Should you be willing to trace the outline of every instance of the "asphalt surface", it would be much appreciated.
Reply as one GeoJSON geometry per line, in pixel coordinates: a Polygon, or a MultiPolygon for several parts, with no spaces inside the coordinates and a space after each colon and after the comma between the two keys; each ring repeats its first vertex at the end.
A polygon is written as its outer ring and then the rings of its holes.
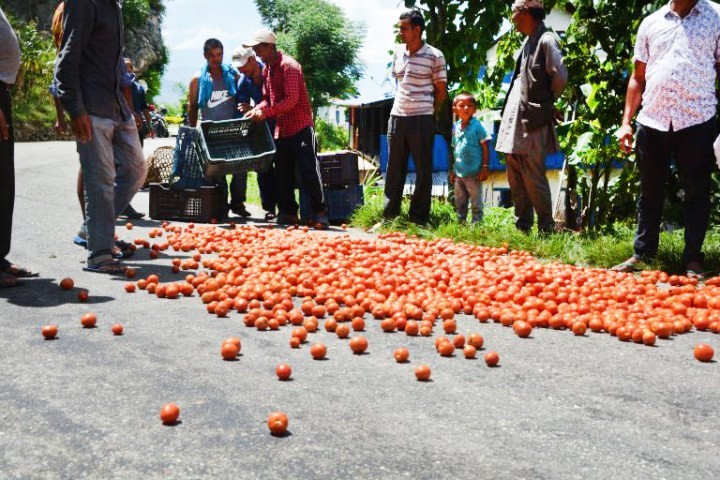
{"type": "MultiPolygon", "coordinates": [[[[480,332],[485,338],[485,349],[500,352],[500,368],[488,368],[482,359],[441,358],[434,352],[433,339],[382,333],[374,320],[367,318],[368,355],[354,356],[346,344],[323,330],[311,337],[328,345],[328,361],[312,361],[307,343],[300,349],[289,349],[290,331],[262,332],[244,327],[237,312],[223,320],[207,314],[198,296],[169,301],[141,292],[129,295],[122,290],[125,280],[81,271],[85,252],[71,242],[81,218],[74,190],[78,164],[72,143],[17,144],[16,151],[17,193],[12,260],[42,273],[20,288],[0,290],[0,478],[286,478],[431,479],[459,478],[620,479],[692,479],[720,477],[719,364],[695,362],[692,351],[695,343],[708,342],[720,353],[720,337],[704,332],[685,334],[650,348],[595,334],[578,339],[568,332],[535,329],[531,339],[519,339],[511,329],[462,317],[458,320],[460,333],[480,332]],[[290,418],[290,434],[280,439],[269,434],[265,423],[269,412],[283,410],[290,418]],[[243,339],[242,356],[235,362],[222,361],[219,352],[221,341],[231,334],[243,339]],[[180,405],[182,422],[172,427],[161,425],[158,412],[166,401],[180,405]],[[433,368],[432,382],[416,382],[412,369],[422,361],[433,368]],[[292,364],[294,381],[279,382],[273,371],[281,361],[292,364]],[[395,364],[391,354],[397,346],[407,346],[412,354],[408,364],[395,364]],[[90,310],[98,315],[98,329],[82,329],[78,318],[90,310]],[[60,326],[58,340],[44,341],[39,327],[53,323],[60,326]],[[75,279],[75,291],[63,291],[57,286],[64,276],[75,279]],[[124,336],[112,336],[109,325],[120,321],[126,327],[124,336]],[[81,304],[76,298],[78,288],[88,288],[91,301],[81,304]]],[[[170,273],[171,257],[190,255],[167,252],[152,261],[144,249],[130,262],[144,273],[157,272],[163,281],[181,277],[170,273]]],[[[144,220],[128,232],[119,221],[118,234],[127,241],[144,235],[159,222],[144,220]]],[[[148,212],[148,193],[140,193],[132,203],[139,211],[148,212]]],[[[162,141],[150,140],[145,150],[150,151],[162,141]]],[[[337,228],[327,234],[346,234],[337,228]]]]}

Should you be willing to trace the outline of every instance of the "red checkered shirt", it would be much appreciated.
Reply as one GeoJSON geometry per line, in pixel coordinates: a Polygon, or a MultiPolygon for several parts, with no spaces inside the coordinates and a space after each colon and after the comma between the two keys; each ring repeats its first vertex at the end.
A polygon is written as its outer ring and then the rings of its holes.
{"type": "Polygon", "coordinates": [[[276,119],[274,134],[274,138],[285,138],[295,135],[307,127],[314,126],[311,107],[301,67],[298,62],[291,57],[278,50],[276,58],[263,69],[263,100],[258,106],[267,117],[276,119]]]}

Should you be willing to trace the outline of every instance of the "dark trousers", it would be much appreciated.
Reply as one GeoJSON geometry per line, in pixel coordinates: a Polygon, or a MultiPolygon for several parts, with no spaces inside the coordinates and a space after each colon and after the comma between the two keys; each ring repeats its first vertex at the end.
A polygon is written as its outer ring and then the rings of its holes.
{"type": "Polygon", "coordinates": [[[385,197],[385,206],[383,214],[384,218],[392,218],[399,215],[408,166],[409,154],[413,156],[416,169],[416,184],[411,200],[409,215],[411,221],[422,224],[429,220],[431,202],[432,184],[433,145],[435,133],[434,117],[430,115],[405,117],[390,116],[387,135],[388,147],[388,162],[386,174],[384,193],[385,197]]]}
{"type": "Polygon", "coordinates": [[[266,212],[275,213],[277,208],[278,200],[277,201],[276,183],[277,183],[275,171],[272,165],[266,172],[258,172],[257,179],[262,207],[266,212]]]}
{"type": "Polygon", "coordinates": [[[518,229],[524,231],[529,231],[533,224],[533,208],[537,215],[538,230],[542,232],[550,232],[554,230],[554,222],[552,210],[551,192],[546,174],[545,159],[545,152],[543,148],[527,154],[507,154],[506,160],[508,180],[513,200],[516,220],[515,224],[518,229]]]}
{"type": "Polygon", "coordinates": [[[682,258],[682,264],[687,265],[690,261],[703,261],[702,247],[708,226],[710,207],[711,174],[714,162],[713,142],[716,134],[715,118],[707,122],[677,131],[663,132],[638,124],[636,148],[639,167],[641,192],[638,204],[638,224],[634,247],[634,255],[640,259],[651,259],[657,254],[659,239],[659,231],[663,208],[665,187],[670,171],[670,163],[673,158],[679,174],[680,183],[684,193],[683,207],[684,215],[684,233],[685,247],[682,258]]]}
{"type": "Polygon", "coordinates": [[[230,192],[230,209],[244,207],[247,194],[247,172],[240,172],[232,175],[232,177],[229,188],[230,192]]]}
{"type": "Polygon", "coordinates": [[[319,163],[316,154],[316,144],[314,131],[311,127],[307,127],[295,135],[289,137],[281,138],[276,141],[276,151],[274,160],[279,214],[297,215],[298,207],[294,194],[296,165],[299,173],[300,188],[310,199],[312,213],[320,213],[326,210],[319,163]]]}
{"type": "Polygon", "coordinates": [[[0,262],[4,262],[5,258],[9,253],[11,244],[12,222],[15,194],[14,157],[14,134],[12,124],[11,97],[9,92],[4,84],[0,83],[0,107],[10,128],[10,137],[7,141],[0,138],[0,262]]]}

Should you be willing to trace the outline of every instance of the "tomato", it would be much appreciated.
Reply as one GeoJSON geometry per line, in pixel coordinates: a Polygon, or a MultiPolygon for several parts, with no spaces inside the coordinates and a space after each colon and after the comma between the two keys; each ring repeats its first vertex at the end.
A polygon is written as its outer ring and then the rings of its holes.
{"type": "Polygon", "coordinates": [[[469,335],[467,342],[470,345],[474,346],[477,350],[481,349],[484,343],[484,339],[482,335],[477,333],[474,333],[469,335]]]}
{"type": "Polygon", "coordinates": [[[283,381],[287,380],[291,377],[292,373],[292,369],[291,369],[290,365],[289,365],[285,363],[281,363],[283,364],[279,364],[276,368],[276,376],[277,374],[279,380],[283,381]]]}
{"type": "Polygon", "coordinates": [[[697,344],[694,348],[694,355],[697,360],[703,362],[709,362],[713,359],[714,355],[714,350],[710,345],[704,344],[697,344]]]}
{"type": "Polygon", "coordinates": [[[473,345],[467,344],[463,349],[463,355],[468,359],[472,359],[476,357],[476,349],[473,345]]]}
{"type": "Polygon", "coordinates": [[[289,423],[288,417],[285,413],[279,412],[274,412],[269,415],[267,422],[268,427],[272,435],[277,435],[275,436],[283,435],[287,430],[289,423]]]}
{"type": "Polygon", "coordinates": [[[497,352],[493,351],[489,351],[484,357],[487,365],[490,367],[492,367],[496,366],[499,362],[499,356],[497,352]]]}
{"type": "Polygon", "coordinates": [[[124,288],[127,293],[134,293],[136,290],[136,286],[134,283],[130,282],[129,282],[125,284],[124,288]]]}
{"type": "Polygon", "coordinates": [[[441,356],[448,357],[453,356],[455,348],[451,342],[446,339],[438,344],[437,349],[441,356]]]}
{"type": "Polygon", "coordinates": [[[60,285],[61,289],[64,290],[70,290],[74,287],[74,283],[73,279],[69,278],[65,278],[61,280],[60,285]]]}
{"type": "Polygon", "coordinates": [[[131,222],[127,222],[129,223],[125,223],[127,224],[125,225],[127,230],[132,230],[133,228],[133,224],[131,222]]]}
{"type": "Polygon", "coordinates": [[[417,322],[413,320],[408,320],[405,327],[405,331],[406,335],[410,336],[414,336],[418,335],[419,331],[419,326],[417,322]]]}
{"type": "Polygon", "coordinates": [[[114,335],[119,336],[123,335],[124,328],[122,324],[116,323],[111,326],[111,330],[114,335]]]}
{"type": "Polygon", "coordinates": [[[452,340],[453,346],[458,349],[462,349],[465,346],[466,340],[463,334],[457,334],[452,340]]]}
{"type": "Polygon", "coordinates": [[[418,365],[415,369],[415,375],[418,381],[427,381],[430,379],[431,373],[431,369],[427,365],[421,364],[422,365],[418,365]]]}
{"type": "Polygon", "coordinates": [[[409,357],[409,352],[407,348],[402,347],[398,348],[394,351],[394,356],[395,360],[399,363],[404,363],[408,361],[409,357]]]}
{"type": "Polygon", "coordinates": [[[237,356],[240,350],[236,344],[229,342],[224,342],[221,347],[221,355],[223,359],[227,361],[230,360],[234,360],[237,356]]]}
{"type": "Polygon", "coordinates": [[[581,321],[577,321],[572,324],[572,329],[573,333],[577,336],[584,336],[587,330],[587,327],[585,323],[581,321]]]}
{"type": "Polygon", "coordinates": [[[350,332],[350,328],[345,324],[338,324],[336,328],[335,332],[338,338],[343,339],[347,338],[349,336],[350,332]]]}
{"type": "Polygon", "coordinates": [[[176,404],[172,403],[166,403],[161,409],[160,413],[160,417],[164,425],[171,425],[175,424],[178,420],[180,413],[180,409],[176,404]]]}
{"type": "Polygon", "coordinates": [[[84,328],[95,328],[97,320],[96,315],[93,313],[86,313],[81,316],[81,323],[84,328]]]}
{"type": "Polygon", "coordinates": [[[366,338],[362,336],[355,336],[350,341],[350,347],[354,354],[361,355],[367,350],[368,346],[368,342],[366,338]]]}
{"type": "Polygon", "coordinates": [[[46,325],[41,328],[41,332],[43,336],[46,340],[51,340],[56,338],[58,331],[58,326],[56,325],[46,325]]]}
{"type": "Polygon", "coordinates": [[[300,342],[300,343],[304,343],[306,340],[308,335],[308,331],[304,328],[300,327],[292,330],[292,336],[298,338],[300,342]]]}
{"type": "Polygon", "coordinates": [[[385,318],[380,322],[380,326],[383,331],[386,332],[392,332],[396,330],[396,323],[394,319],[392,318],[385,318]]]}
{"type": "Polygon", "coordinates": [[[294,336],[293,337],[292,336],[289,343],[290,343],[291,348],[299,348],[301,344],[301,342],[299,338],[294,336]]]}
{"type": "Polygon", "coordinates": [[[77,292],[77,298],[80,302],[84,302],[88,301],[89,297],[89,292],[85,289],[83,289],[77,292]]]}
{"type": "Polygon", "coordinates": [[[321,343],[316,343],[311,346],[310,351],[312,357],[316,360],[320,360],[325,358],[327,351],[327,349],[325,345],[321,343]]]}
{"type": "Polygon", "coordinates": [[[513,324],[513,329],[519,338],[526,338],[530,336],[532,331],[532,326],[527,322],[520,320],[516,320],[513,324]]]}
{"type": "Polygon", "coordinates": [[[231,343],[237,346],[238,350],[239,353],[241,349],[241,342],[240,338],[236,337],[227,337],[229,338],[225,339],[223,343],[231,343]]]}

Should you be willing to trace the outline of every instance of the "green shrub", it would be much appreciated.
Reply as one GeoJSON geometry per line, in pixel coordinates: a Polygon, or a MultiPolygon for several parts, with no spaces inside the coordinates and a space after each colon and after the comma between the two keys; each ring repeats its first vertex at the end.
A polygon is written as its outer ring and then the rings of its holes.
{"type": "Polygon", "coordinates": [[[349,132],[345,129],[327,122],[320,118],[315,118],[315,127],[319,145],[320,151],[332,151],[336,150],[347,149],[349,145],[349,132]]]}

